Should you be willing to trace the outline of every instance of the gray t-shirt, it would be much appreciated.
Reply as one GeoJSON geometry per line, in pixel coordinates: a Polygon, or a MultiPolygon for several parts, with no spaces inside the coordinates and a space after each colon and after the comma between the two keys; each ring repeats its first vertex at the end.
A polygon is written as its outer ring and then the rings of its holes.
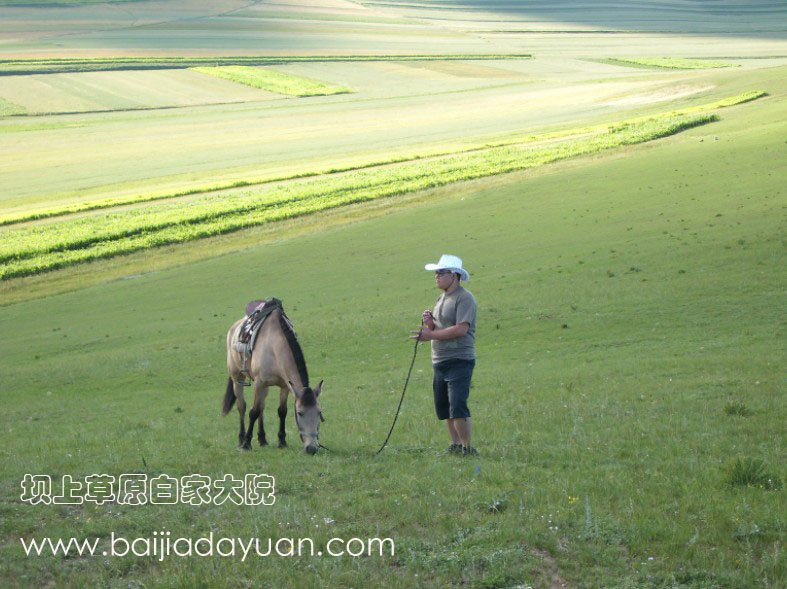
{"type": "Polygon", "coordinates": [[[432,340],[432,364],[450,359],[475,360],[474,346],[476,323],[477,304],[471,292],[460,286],[449,294],[443,293],[436,303],[433,312],[434,320],[437,328],[446,328],[462,323],[469,323],[469,329],[464,336],[450,340],[432,340]]]}

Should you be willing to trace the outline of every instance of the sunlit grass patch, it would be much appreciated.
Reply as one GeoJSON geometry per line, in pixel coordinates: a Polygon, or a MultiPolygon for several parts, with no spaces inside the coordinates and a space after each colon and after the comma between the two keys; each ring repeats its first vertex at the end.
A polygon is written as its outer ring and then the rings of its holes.
{"type": "Polygon", "coordinates": [[[26,112],[24,108],[18,105],[4,99],[0,97],[0,117],[14,115],[23,114],[26,112]]]}
{"type": "MultiPolygon", "coordinates": [[[[82,126],[78,123],[52,122],[46,122],[42,123],[36,122],[29,123],[23,119],[14,119],[21,122],[14,124],[6,124],[0,125],[0,134],[38,131],[71,128],[82,126]]],[[[3,225],[2,221],[0,221],[0,225],[3,225]]]]}
{"type": "Polygon", "coordinates": [[[190,68],[194,71],[272,92],[296,97],[333,95],[352,92],[349,88],[331,86],[319,81],[295,75],[266,68],[259,68],[248,66],[224,66],[222,67],[202,67],[190,68]]]}
{"type": "Polygon", "coordinates": [[[744,93],[740,95],[723,99],[717,102],[716,104],[718,108],[723,108],[745,103],[769,95],[764,91],[758,90],[744,93]]]}
{"type": "Polygon", "coordinates": [[[609,59],[613,63],[621,63],[627,65],[643,66],[653,68],[678,69],[708,69],[732,67],[738,67],[734,64],[704,59],[676,58],[670,57],[627,58],[621,57],[609,59]]]}

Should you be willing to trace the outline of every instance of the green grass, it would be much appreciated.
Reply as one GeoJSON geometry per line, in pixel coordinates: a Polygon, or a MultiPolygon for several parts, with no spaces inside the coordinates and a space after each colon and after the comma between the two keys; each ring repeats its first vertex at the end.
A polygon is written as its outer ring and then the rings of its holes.
{"type": "MultiPolygon", "coordinates": [[[[211,198],[238,197],[232,206],[311,194],[303,209],[345,198],[392,195],[233,232],[0,282],[0,587],[27,587],[436,588],[572,587],[578,589],[743,589],[787,586],[785,544],[784,354],[784,190],[787,93],[782,35],[762,34],[779,28],[782,7],[730,5],[699,11],[673,3],[636,3],[605,8],[578,2],[396,3],[395,17],[413,19],[413,27],[351,27],[317,22],[287,26],[250,21],[235,26],[237,4],[220,0],[205,7],[185,0],[161,10],[145,3],[107,9],[3,12],[4,54],[82,56],[155,51],[171,55],[403,52],[423,41],[422,52],[531,51],[538,59],[474,64],[308,63],[287,65],[287,72],[351,86],[356,94],[322,99],[261,101],[130,113],[95,113],[4,119],[0,162],[0,198],[5,218],[81,207],[96,198],[124,228],[135,208],[173,214],[173,234],[185,227],[192,204],[210,214],[211,198]],[[236,451],[237,415],[218,417],[226,379],[224,335],[250,298],[281,297],[299,333],[314,384],[324,378],[322,442],[332,450],[310,457],[301,452],[292,415],[287,424],[291,448],[236,451]],[[398,423],[386,451],[372,459],[390,426],[414,347],[408,335],[439,294],[423,266],[445,252],[461,254],[474,279],[468,285],[479,301],[478,360],[471,397],[477,460],[444,455],[449,436],[433,414],[428,346],[421,346],[398,423]],[[276,504],[266,508],[223,506],[28,505],[21,502],[21,482],[28,473],[83,478],[94,473],[224,477],[263,472],[276,477],[276,504]],[[164,529],[176,536],[312,537],[320,549],[329,537],[391,537],[395,556],[273,558],[25,557],[19,538],[100,538],[99,553],[112,535],[148,538],[164,529]],[[587,61],[610,55],[721,55],[710,36],[675,35],[687,29],[724,37],[724,55],[759,58],[742,67],[691,71],[613,68],[587,61]],[[487,26],[533,27],[605,28],[671,30],[670,35],[529,35],[526,39],[465,33],[487,26]],[[653,141],[608,146],[663,124],[717,116],[720,120],[653,141]],[[767,90],[767,98],[716,113],[703,107],[756,96],[751,87],[767,90]],[[248,182],[246,189],[167,200],[177,194],[248,182]],[[533,167],[540,157],[596,147],[596,151],[533,167]],[[610,104],[633,93],[664,99],[660,104],[610,104]],[[493,68],[518,74],[503,87],[493,68]]],[[[67,100],[98,103],[97,94],[120,88],[140,104],[174,104],[173,94],[205,84],[204,97],[259,92],[185,71],[156,75],[36,76],[24,81],[0,77],[4,97],[15,102],[38,84],[69,87],[50,112],[74,112],[67,100]],[[177,75],[198,82],[173,87],[177,75]]],[[[1,227],[2,236],[38,225],[42,244],[77,216],[1,227]]],[[[269,394],[265,420],[270,438],[277,426],[275,389],[269,394]]],[[[346,3],[348,16],[393,14],[379,2],[359,11],[346,3]]],[[[46,91],[24,104],[30,115],[56,95],[46,91]]],[[[84,239],[115,229],[93,225],[84,239]]]]}
{"type": "MultiPolygon", "coordinates": [[[[374,578],[396,587],[493,587],[524,586],[744,588],[783,585],[787,577],[783,555],[785,491],[729,483],[736,456],[749,458],[771,475],[784,479],[782,340],[774,312],[783,298],[783,175],[774,172],[771,155],[784,143],[783,105],[771,100],[726,114],[709,135],[703,127],[615,155],[559,165],[534,177],[513,176],[457,185],[412,209],[171,269],[0,308],[0,361],[3,370],[0,527],[4,536],[0,577],[6,586],[243,586],[261,581],[280,587],[363,586],[374,578]],[[297,434],[289,418],[290,449],[236,450],[237,416],[218,417],[224,382],[224,335],[248,299],[279,295],[298,329],[312,379],[324,379],[322,442],[332,450],[309,458],[296,446],[297,434]],[[393,417],[413,346],[406,336],[438,294],[422,265],[446,251],[461,254],[474,278],[468,285],[479,301],[478,362],[470,402],[480,459],[445,457],[448,436],[431,413],[429,351],[422,346],[399,422],[387,450],[373,460],[393,417]],[[226,506],[30,506],[19,502],[24,474],[119,474],[134,472],[177,476],[264,473],[277,477],[277,501],[270,509],[226,506]],[[397,544],[394,557],[336,558],[103,558],[24,557],[18,537],[90,537],[149,537],[161,529],[178,536],[299,537],[392,537],[397,544]],[[753,413],[745,420],[725,416],[725,405],[743,400],[753,413]]],[[[274,393],[265,416],[269,433],[276,428],[274,393]]]]}
{"type": "MultiPolygon", "coordinates": [[[[31,212],[0,215],[0,226],[13,224],[96,210],[177,198],[192,195],[297,179],[351,171],[442,156],[457,155],[459,151],[438,150],[423,150],[389,159],[366,162],[362,165],[334,166],[327,169],[304,170],[294,174],[235,180],[226,183],[192,187],[184,191],[140,194],[123,198],[101,199],[31,212]]],[[[642,123],[651,119],[653,115],[623,121],[553,132],[524,135],[516,135],[510,138],[464,146],[462,153],[518,144],[563,140],[577,136],[609,131],[610,127],[622,128],[626,125],[642,123]]],[[[752,101],[767,95],[765,91],[750,91],[708,103],[657,114],[661,117],[675,117],[712,111],[752,101]]],[[[32,125],[1,126],[0,132],[19,132],[66,127],[68,123],[43,123],[32,125]]]]}
{"type": "MultiPolygon", "coordinates": [[[[82,126],[78,123],[52,122],[46,123],[26,123],[11,124],[7,124],[0,126],[0,134],[11,133],[19,133],[46,130],[73,128],[82,126]]],[[[2,220],[0,220],[0,225],[3,225],[2,220]]]]}
{"type": "Polygon", "coordinates": [[[531,55],[519,53],[498,54],[484,53],[415,54],[345,55],[236,56],[193,57],[106,57],[84,58],[18,59],[0,59],[0,76],[124,70],[166,69],[208,67],[255,66],[292,63],[362,62],[386,61],[483,60],[529,59],[531,55]]]}
{"type": "Polygon", "coordinates": [[[730,469],[727,481],[731,486],[737,486],[741,487],[751,486],[766,490],[776,490],[782,488],[782,482],[777,476],[768,471],[764,461],[760,459],[744,458],[745,459],[738,458],[734,463],[730,469]]]}
{"type": "Polygon", "coordinates": [[[330,86],[322,82],[283,72],[267,69],[263,69],[246,66],[227,66],[223,67],[204,67],[190,68],[194,71],[272,92],[290,96],[302,97],[313,96],[320,96],[349,93],[350,89],[342,87],[330,86]]]}
{"type": "Polygon", "coordinates": [[[763,91],[751,91],[738,96],[736,96],[720,100],[716,103],[719,108],[723,108],[752,101],[767,95],[767,93],[763,91]]]}
{"type": "MultiPolygon", "coordinates": [[[[745,85],[727,89],[719,79],[717,89],[672,103],[666,101],[643,108],[626,105],[600,106],[597,101],[610,94],[610,84],[586,84],[585,100],[575,100],[570,83],[555,101],[532,109],[526,96],[543,91],[544,84],[488,87],[489,79],[467,79],[433,73],[429,63],[407,64],[294,64],[285,71],[352,87],[356,94],[304,100],[282,100],[247,87],[218,80],[186,70],[149,73],[125,72],[86,76],[79,74],[35,80],[44,83],[63,82],[70,92],[51,97],[55,103],[32,100],[24,103],[31,109],[68,112],[73,80],[82,94],[97,82],[103,92],[119,87],[128,88],[127,99],[119,99],[118,108],[133,101],[143,104],[177,104],[177,95],[146,97],[144,85],[163,91],[172,80],[185,79],[179,90],[194,90],[209,102],[212,96],[229,99],[235,90],[249,103],[167,109],[139,112],[92,113],[4,120],[2,125],[74,122],[83,127],[28,133],[25,152],[10,150],[0,198],[3,216],[93,200],[179,193],[262,178],[284,177],[299,173],[388,161],[416,154],[445,153],[509,137],[512,133],[537,134],[557,128],[576,128],[662,110],[706,102],[753,88],[768,88],[769,81],[753,77],[764,70],[713,71],[714,79],[737,74],[755,78],[745,85]],[[48,162],[54,153],[70,173],[60,174],[48,162]],[[331,125],[345,129],[338,152],[331,125]],[[465,90],[451,95],[431,94],[445,87],[465,90]],[[478,117],[464,118],[468,109],[478,109],[478,117]],[[374,126],[359,122],[375,114],[374,126]],[[104,150],[100,145],[113,144],[122,149],[104,150]],[[254,102],[253,94],[261,96],[268,104],[254,102]],[[259,140],[275,134],[276,142],[259,140]],[[427,85],[420,81],[437,78],[427,85]],[[95,140],[82,140],[88,134],[95,140]]],[[[20,95],[35,88],[18,80],[8,80],[20,95]]],[[[494,67],[530,68],[525,62],[514,64],[499,62],[494,67]]],[[[635,83],[627,81],[619,92],[631,89],[635,83]]],[[[97,107],[114,108],[111,100],[97,107]]],[[[4,145],[13,141],[5,134],[4,145]]],[[[435,64],[440,72],[446,64],[435,64]]]]}
{"type": "Polygon", "coordinates": [[[4,232],[0,244],[0,279],[4,280],[48,271],[93,260],[126,254],[144,249],[205,238],[337,207],[532,167],[628,145],[650,141],[717,120],[716,115],[698,115],[683,117],[666,116],[610,125],[606,133],[546,146],[511,145],[417,161],[396,166],[359,170],[349,174],[291,183],[233,196],[204,197],[185,206],[178,201],[97,216],[92,216],[4,232]]]}
{"type": "Polygon", "coordinates": [[[6,116],[24,114],[26,109],[18,105],[4,99],[0,97],[0,117],[6,116]]]}
{"type": "Polygon", "coordinates": [[[620,57],[608,60],[614,63],[630,64],[652,68],[673,69],[706,69],[736,67],[735,64],[706,59],[698,59],[665,57],[631,58],[620,57]]]}
{"type": "Polygon", "coordinates": [[[726,415],[732,416],[750,417],[752,414],[751,410],[747,407],[745,403],[739,402],[730,402],[725,405],[724,410],[726,415]]]}

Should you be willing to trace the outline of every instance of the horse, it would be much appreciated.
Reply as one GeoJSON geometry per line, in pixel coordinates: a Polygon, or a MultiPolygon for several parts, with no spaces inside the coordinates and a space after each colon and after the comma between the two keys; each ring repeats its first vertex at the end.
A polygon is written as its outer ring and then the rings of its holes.
{"type": "Polygon", "coordinates": [[[239,448],[250,451],[255,421],[259,419],[258,441],[260,446],[267,445],[263,421],[265,402],[270,385],[280,387],[278,448],[287,448],[285,422],[288,410],[287,401],[290,392],[294,397],[295,420],[306,452],[313,456],[319,449],[319,427],[323,418],[319,401],[323,381],[314,389],[310,388],[307,368],[301,348],[294,331],[278,300],[271,299],[265,303],[275,306],[261,326],[246,367],[242,354],[234,348],[233,343],[246,318],[236,321],[227,332],[227,364],[229,375],[224,398],[222,414],[226,416],[236,401],[240,419],[239,448]],[[245,431],[244,371],[253,380],[254,400],[249,416],[249,428],[245,431]]]}

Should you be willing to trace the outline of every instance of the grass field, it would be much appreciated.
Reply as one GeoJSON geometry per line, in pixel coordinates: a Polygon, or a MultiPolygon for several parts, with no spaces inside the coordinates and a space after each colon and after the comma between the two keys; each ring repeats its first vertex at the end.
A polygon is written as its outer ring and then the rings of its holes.
{"type": "Polygon", "coordinates": [[[43,272],[66,266],[174,243],[187,242],[341,206],[546,164],[564,159],[657,139],[718,120],[715,115],[676,116],[668,115],[636,122],[623,122],[591,137],[539,148],[525,144],[484,149],[472,152],[445,156],[378,169],[361,170],[349,175],[326,175],[298,183],[281,184],[254,192],[243,192],[234,197],[212,195],[184,206],[182,202],[165,203],[155,209],[151,206],[117,213],[61,221],[55,226],[45,224],[6,230],[0,250],[0,280],[43,272]]]}
{"type": "Polygon", "coordinates": [[[0,116],[4,116],[15,115],[24,113],[24,109],[18,105],[6,100],[0,99],[0,116]]]}
{"type": "Polygon", "coordinates": [[[679,58],[627,58],[619,57],[610,61],[626,64],[630,64],[648,67],[672,69],[710,69],[717,68],[732,67],[732,64],[719,61],[679,58]]]}
{"type": "Polygon", "coordinates": [[[352,91],[347,88],[329,86],[321,82],[272,70],[266,70],[244,66],[227,66],[225,67],[200,67],[191,69],[198,72],[268,91],[289,96],[301,97],[308,96],[321,96],[348,93],[352,91]]]}
{"type": "MultiPolygon", "coordinates": [[[[106,4],[33,9],[0,2],[0,50],[7,59],[149,58],[201,59],[216,55],[381,55],[377,62],[307,61],[275,66],[288,74],[354,90],[352,94],[289,98],[189,70],[105,71],[0,76],[0,243],[5,263],[101,246],[101,236],[173,222],[161,231],[183,231],[216,214],[251,222],[251,207],[285,219],[0,281],[0,457],[0,585],[12,587],[316,587],[746,588],[787,586],[784,324],[787,80],[781,4],[704,3],[632,3],[609,11],[577,3],[288,1],[260,6],[222,0],[206,7],[195,2],[106,4]],[[314,385],[324,378],[322,443],[329,448],[310,458],[301,449],[292,417],[287,425],[290,448],[237,451],[237,413],[219,417],[226,378],[225,334],[248,300],[280,297],[298,332],[314,385]],[[374,458],[391,424],[413,350],[409,334],[439,294],[423,265],[449,252],[463,256],[479,306],[476,370],[470,400],[478,458],[448,456],[448,435],[433,415],[428,347],[421,345],[399,419],[388,447],[374,458]],[[158,477],[275,476],[274,505],[29,504],[23,500],[25,475],[50,475],[57,494],[62,477],[134,474],[158,477]],[[111,556],[112,536],[149,543],[169,533],[172,539],[235,538],[235,554],[206,556],[111,556]],[[633,55],[715,60],[740,67],[681,70],[631,67],[604,61],[633,55]],[[238,541],[252,539],[312,539],[315,554],[244,557],[238,541]],[[527,59],[396,61],[384,58],[409,52],[432,33],[420,52],[533,55],[527,59]],[[96,541],[96,555],[25,554],[23,540],[96,541]],[[329,539],[390,539],[396,549],[359,556],[327,556],[329,539]],[[299,198],[308,215],[287,215],[299,198]]],[[[265,417],[269,440],[277,423],[273,393],[265,417]]]]}
{"type": "MultiPolygon", "coordinates": [[[[214,71],[218,68],[247,68],[272,64],[301,63],[390,61],[403,62],[416,61],[428,61],[524,59],[531,56],[524,54],[415,54],[411,53],[396,55],[389,54],[343,55],[296,55],[274,56],[237,56],[185,57],[160,57],[90,58],[16,59],[0,60],[0,76],[13,76],[39,74],[79,73],[107,71],[152,70],[192,68],[207,68],[214,71]]],[[[234,78],[242,77],[251,70],[236,69],[234,78]]]]}

